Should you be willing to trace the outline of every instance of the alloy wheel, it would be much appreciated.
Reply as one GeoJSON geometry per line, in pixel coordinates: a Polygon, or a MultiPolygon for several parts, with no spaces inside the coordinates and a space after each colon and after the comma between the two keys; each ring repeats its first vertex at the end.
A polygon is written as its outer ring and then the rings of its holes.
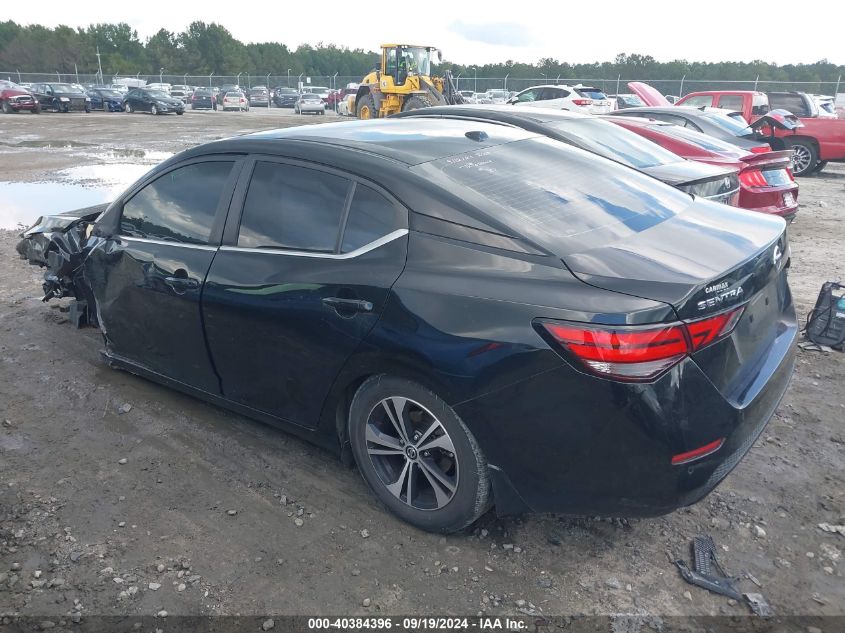
{"type": "Polygon", "coordinates": [[[793,145],[793,155],[792,159],[793,165],[793,172],[799,173],[803,173],[809,169],[812,158],[810,150],[805,145],[793,145]]]}
{"type": "Polygon", "coordinates": [[[416,401],[402,397],[388,397],[375,404],[369,415],[366,424],[366,449],[372,464],[381,482],[390,493],[404,503],[419,510],[438,510],[446,506],[454,497],[458,487],[459,467],[453,442],[442,423],[428,410],[416,401]]]}

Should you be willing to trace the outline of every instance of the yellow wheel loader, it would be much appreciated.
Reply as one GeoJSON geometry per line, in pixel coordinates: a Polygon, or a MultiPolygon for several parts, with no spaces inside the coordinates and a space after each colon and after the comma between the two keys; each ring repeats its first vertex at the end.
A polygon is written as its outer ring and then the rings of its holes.
{"type": "Polygon", "coordinates": [[[367,119],[385,117],[399,112],[438,105],[455,104],[463,102],[452,81],[451,73],[447,71],[443,77],[431,77],[431,57],[436,54],[441,61],[441,52],[434,47],[402,44],[384,44],[382,48],[380,69],[374,70],[363,79],[355,96],[354,113],[361,119],[367,119]]]}

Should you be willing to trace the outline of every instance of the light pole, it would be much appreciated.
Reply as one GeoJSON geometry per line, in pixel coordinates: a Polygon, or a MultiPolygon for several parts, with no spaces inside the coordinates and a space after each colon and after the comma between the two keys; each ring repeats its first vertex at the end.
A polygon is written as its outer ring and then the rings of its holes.
{"type": "Polygon", "coordinates": [[[477,68],[475,67],[470,68],[474,71],[474,93],[477,93],[477,68]]]}
{"type": "Polygon", "coordinates": [[[268,104],[267,106],[269,112],[271,105],[271,97],[270,80],[270,73],[268,73],[266,79],[266,84],[268,100],[268,104]]]}
{"type": "Polygon", "coordinates": [[[239,72],[237,75],[236,83],[238,87],[240,87],[239,83],[240,77],[242,74],[242,72],[239,72]]]}
{"type": "Polygon", "coordinates": [[[301,77],[302,77],[304,73],[300,73],[298,77],[298,84],[297,91],[299,92],[301,88],[302,83],[301,81],[301,77]]]}
{"type": "Polygon", "coordinates": [[[21,74],[19,70],[17,70],[18,80],[19,85],[21,82],[21,74]]]}
{"type": "Polygon", "coordinates": [[[547,78],[545,74],[541,72],[539,73],[544,79],[545,80],[547,78]]]}
{"type": "Polygon", "coordinates": [[[187,74],[186,72],[183,76],[183,85],[187,85],[187,74]]]}
{"type": "Polygon", "coordinates": [[[507,92],[507,80],[509,76],[509,73],[505,75],[504,81],[504,85],[503,89],[507,92]]]}
{"type": "Polygon", "coordinates": [[[287,87],[290,88],[290,74],[291,70],[289,67],[287,70],[287,87]]]}
{"type": "Polygon", "coordinates": [[[212,86],[212,76],[214,75],[214,71],[212,71],[209,76],[209,87],[211,90],[212,86]]]}
{"type": "Polygon", "coordinates": [[[462,72],[459,72],[456,78],[456,88],[458,91],[460,90],[459,85],[459,81],[462,74],[462,72]]]}
{"type": "Polygon", "coordinates": [[[560,75],[561,74],[559,74],[556,79],[555,81],[555,85],[557,85],[559,83],[560,75]]]}
{"type": "Polygon", "coordinates": [[[160,82],[158,83],[163,83],[163,72],[165,69],[166,68],[162,67],[160,69],[160,82]]]}

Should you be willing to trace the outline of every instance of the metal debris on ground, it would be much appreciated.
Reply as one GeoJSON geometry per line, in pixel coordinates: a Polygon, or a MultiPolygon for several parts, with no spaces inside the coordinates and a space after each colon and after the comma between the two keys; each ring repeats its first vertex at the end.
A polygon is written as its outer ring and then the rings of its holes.
{"type": "Polygon", "coordinates": [[[738,600],[743,598],[734,586],[734,579],[727,576],[716,558],[716,548],[712,538],[708,536],[695,536],[692,545],[694,564],[694,570],[689,569],[684,560],[678,559],[675,563],[684,579],[689,583],[719,594],[738,600]],[[718,575],[713,574],[714,567],[718,575]]]}
{"type": "Polygon", "coordinates": [[[833,525],[825,522],[817,525],[822,531],[830,533],[835,533],[845,537],[845,525],[833,525]]]}
{"type": "MultiPolygon", "coordinates": [[[[712,537],[706,534],[694,537],[692,545],[694,564],[694,570],[689,569],[684,560],[678,559],[675,563],[684,579],[689,583],[738,601],[745,599],[754,614],[761,616],[773,616],[773,611],[761,594],[757,593],[740,594],[734,584],[740,579],[728,576],[716,558],[716,547],[712,537]]],[[[746,571],[746,577],[759,587],[762,586],[759,580],[746,571]]]]}
{"type": "Polygon", "coordinates": [[[760,593],[746,593],[744,596],[752,611],[757,615],[766,617],[775,615],[773,611],[760,593]]]}

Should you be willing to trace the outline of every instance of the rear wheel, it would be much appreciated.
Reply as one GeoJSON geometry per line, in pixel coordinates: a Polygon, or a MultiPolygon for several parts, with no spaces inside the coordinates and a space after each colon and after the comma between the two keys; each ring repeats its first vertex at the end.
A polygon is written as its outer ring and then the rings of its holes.
{"type": "Polygon", "coordinates": [[[372,94],[367,93],[359,100],[356,113],[358,118],[366,120],[369,119],[378,118],[378,111],[372,94]]]}
{"type": "Polygon", "coordinates": [[[816,173],[821,171],[824,169],[828,162],[827,160],[821,160],[823,161],[818,161],[813,169],[813,173],[816,173]]]}
{"type": "Polygon", "coordinates": [[[127,102],[125,105],[125,112],[131,114],[133,111],[133,109],[130,103],[127,102]]]}
{"type": "Polygon", "coordinates": [[[353,452],[362,475],[376,495],[392,512],[404,520],[424,530],[445,533],[461,530],[475,521],[488,509],[491,499],[486,461],[474,437],[454,411],[438,396],[420,384],[401,378],[383,375],[370,378],[358,389],[352,402],[349,415],[349,434],[353,452]]]}
{"type": "Polygon", "coordinates": [[[818,161],[818,154],[814,144],[808,140],[800,139],[793,140],[791,139],[787,141],[793,152],[793,173],[797,176],[803,176],[812,173],[818,161]]]}
{"type": "Polygon", "coordinates": [[[415,95],[406,100],[402,108],[403,112],[415,110],[430,107],[432,106],[431,102],[424,97],[415,95]]]}
{"type": "Polygon", "coordinates": [[[159,111],[156,105],[154,104],[152,104],[150,109],[150,113],[153,115],[155,115],[159,114],[159,111]]]}

